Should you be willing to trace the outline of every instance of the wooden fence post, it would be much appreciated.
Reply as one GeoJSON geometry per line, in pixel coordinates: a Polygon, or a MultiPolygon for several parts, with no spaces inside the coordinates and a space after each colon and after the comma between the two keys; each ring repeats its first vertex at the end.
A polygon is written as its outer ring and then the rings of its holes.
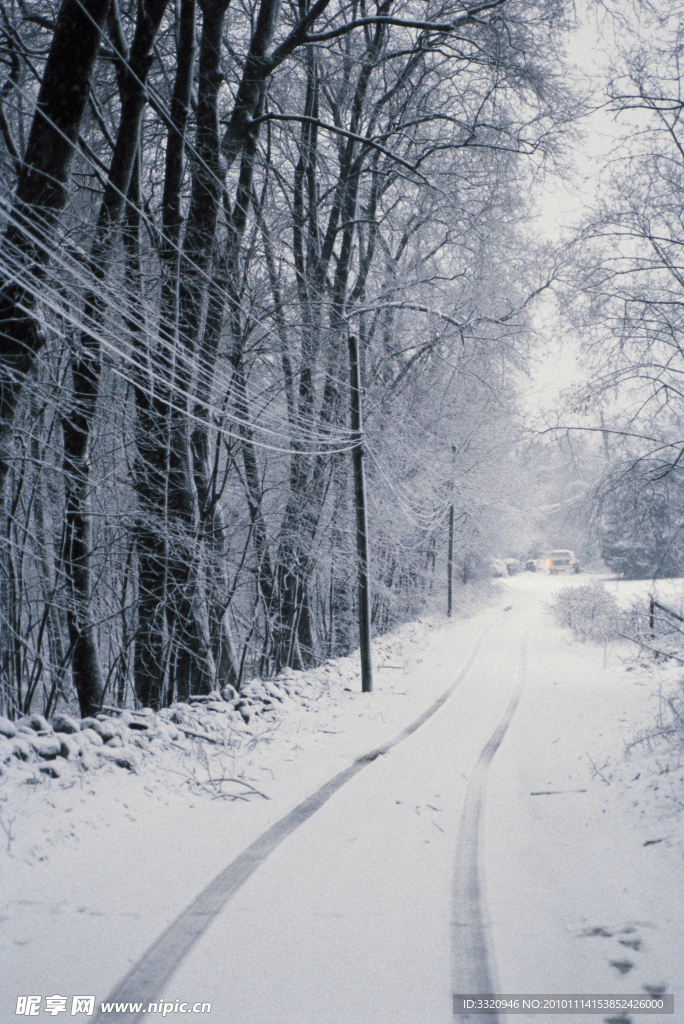
{"type": "Polygon", "coordinates": [[[454,529],[454,505],[452,502],[449,511],[448,557],[447,564],[447,616],[451,618],[452,614],[453,580],[453,551],[454,529]]]}

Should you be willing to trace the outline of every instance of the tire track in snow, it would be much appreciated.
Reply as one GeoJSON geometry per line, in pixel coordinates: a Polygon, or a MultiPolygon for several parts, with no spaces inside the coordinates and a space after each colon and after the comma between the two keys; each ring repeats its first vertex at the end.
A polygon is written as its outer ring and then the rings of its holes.
{"type": "MultiPolygon", "coordinates": [[[[519,701],[524,685],[527,665],[526,638],[521,645],[512,694],[500,722],[481,751],[468,784],[459,831],[452,892],[452,992],[461,995],[496,995],[488,954],[480,869],[480,827],[482,822],[488,770],[506,732],[519,701]]],[[[488,1024],[498,1024],[498,1014],[487,1014],[488,1024]]],[[[456,1016],[462,1020],[474,1019],[472,1014],[463,1013],[456,1016]]]]}
{"type": "Polygon", "coordinates": [[[471,670],[485,637],[500,620],[500,615],[479,634],[465,663],[452,683],[423,713],[391,740],[356,759],[351,766],[336,775],[267,830],[215,877],[196,898],[162,933],[106,999],[108,1003],[141,1003],[141,1011],[97,1012],[92,1024],[132,1024],[145,1018],[148,1003],[158,1000],[171,976],[229,901],[272,852],[300,826],[305,822],[342,787],[370,763],[396,746],[418,729],[442,707],[471,670]]]}

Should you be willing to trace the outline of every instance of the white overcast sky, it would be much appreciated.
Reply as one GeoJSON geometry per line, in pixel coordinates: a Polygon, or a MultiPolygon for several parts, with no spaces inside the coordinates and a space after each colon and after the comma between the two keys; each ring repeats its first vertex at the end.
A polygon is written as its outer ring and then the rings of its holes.
{"type": "MultiPolygon", "coordinates": [[[[596,198],[599,180],[608,163],[623,129],[615,122],[613,113],[605,109],[593,109],[579,123],[578,139],[570,155],[570,169],[564,178],[549,173],[543,181],[539,181],[534,194],[537,216],[532,226],[535,236],[553,243],[561,241],[591,208],[596,198]]],[[[546,333],[548,351],[544,357],[535,359],[532,368],[532,379],[524,390],[523,407],[531,422],[541,411],[551,409],[558,404],[560,392],[583,379],[577,348],[566,337],[563,341],[554,334],[548,302],[542,301],[538,307],[537,321],[539,328],[546,333]]],[[[568,60],[575,66],[579,84],[587,90],[603,81],[615,47],[612,22],[593,0],[580,0],[577,5],[578,27],[567,39],[568,60]]]]}

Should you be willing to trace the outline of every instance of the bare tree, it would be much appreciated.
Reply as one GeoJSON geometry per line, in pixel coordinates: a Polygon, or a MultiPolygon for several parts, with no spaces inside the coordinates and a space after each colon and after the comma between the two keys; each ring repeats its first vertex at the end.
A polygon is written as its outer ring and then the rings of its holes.
{"type": "Polygon", "coordinates": [[[575,396],[574,409],[603,442],[607,477],[595,493],[599,515],[610,494],[643,486],[646,504],[649,492],[666,493],[659,480],[673,472],[672,494],[677,492],[676,479],[684,445],[682,441],[682,404],[684,283],[682,203],[684,192],[684,135],[681,122],[682,103],[680,62],[682,27],[673,23],[666,5],[648,3],[637,10],[628,7],[620,10],[622,51],[603,87],[624,136],[611,162],[595,213],[589,218],[571,248],[565,306],[572,326],[581,328],[587,361],[592,370],[592,382],[575,396]]]}
{"type": "Polygon", "coordinates": [[[266,0],[227,13],[228,0],[83,4],[45,0],[39,11],[2,22],[8,78],[0,90],[6,224],[1,298],[2,469],[7,557],[2,586],[2,672],[7,708],[27,710],[40,690],[49,710],[76,690],[83,714],[97,711],[105,697],[154,705],[242,681],[246,673],[304,666],[354,645],[350,512],[347,338],[351,326],[360,341],[376,533],[374,627],[387,629],[429,596],[445,499],[457,501],[458,557],[483,558],[492,535],[491,512],[516,503],[496,482],[513,410],[508,373],[525,359],[527,279],[513,256],[525,161],[539,162],[553,149],[570,113],[554,68],[561,1],[490,0],[472,5],[383,0],[370,9],[320,0],[287,8],[266,0]],[[44,64],[26,38],[51,49],[44,64]],[[33,115],[25,152],[21,140],[28,111],[33,115]]]}

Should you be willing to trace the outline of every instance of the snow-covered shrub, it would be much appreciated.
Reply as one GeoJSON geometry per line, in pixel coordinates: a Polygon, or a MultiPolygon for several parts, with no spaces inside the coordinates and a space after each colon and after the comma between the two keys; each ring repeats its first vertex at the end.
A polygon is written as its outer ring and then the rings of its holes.
{"type": "Polygon", "coordinates": [[[598,520],[598,536],[602,560],[616,575],[636,579],[679,576],[684,562],[684,472],[680,466],[665,473],[662,463],[651,460],[639,460],[629,466],[619,465],[601,481],[595,495],[595,502],[600,512],[598,520]]]}
{"type": "Polygon", "coordinates": [[[571,629],[576,639],[601,643],[615,638],[618,633],[622,632],[622,614],[615,598],[599,581],[578,587],[567,587],[560,590],[549,606],[559,623],[571,629]]]}

